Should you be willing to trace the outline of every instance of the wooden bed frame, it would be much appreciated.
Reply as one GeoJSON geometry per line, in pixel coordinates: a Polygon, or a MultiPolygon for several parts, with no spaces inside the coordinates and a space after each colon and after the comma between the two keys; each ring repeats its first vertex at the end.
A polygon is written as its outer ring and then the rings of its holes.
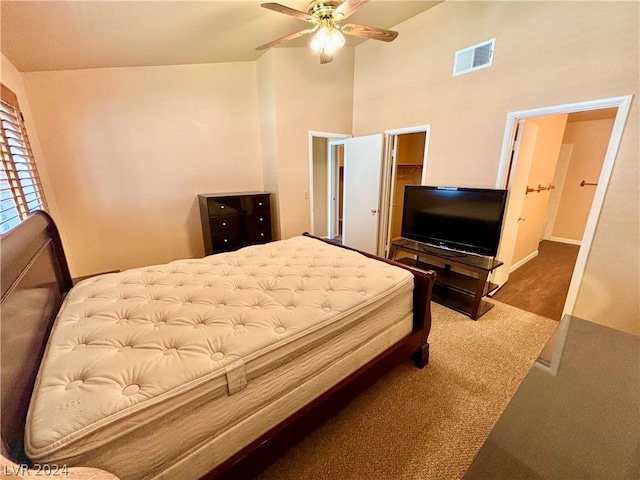
{"type": "MultiPolygon", "coordinates": [[[[29,464],[24,452],[23,435],[30,397],[53,323],[66,294],[73,284],[57,228],[49,215],[39,211],[1,237],[1,267],[0,382],[2,421],[0,430],[2,455],[17,463],[29,464]]],[[[218,466],[203,478],[210,479],[227,478],[232,479],[249,478],[262,470],[293,444],[339,410],[357,395],[395,366],[411,357],[420,369],[427,364],[429,353],[428,337],[431,325],[431,293],[436,273],[419,271],[393,261],[360,252],[367,256],[411,271],[414,275],[414,327],[411,334],[381,354],[218,466]]]]}

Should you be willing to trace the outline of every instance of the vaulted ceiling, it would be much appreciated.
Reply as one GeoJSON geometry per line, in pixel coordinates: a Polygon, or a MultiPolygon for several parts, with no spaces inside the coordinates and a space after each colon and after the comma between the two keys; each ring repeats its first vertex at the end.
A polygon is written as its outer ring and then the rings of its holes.
{"type": "MultiPolygon", "coordinates": [[[[264,53],[254,48],[272,40],[306,28],[310,25],[299,19],[262,8],[259,1],[242,0],[230,1],[106,1],[96,0],[74,1],[20,1],[2,0],[0,4],[1,51],[17,69],[24,72],[94,68],[252,61],[264,53]]],[[[358,9],[349,19],[349,23],[356,23],[388,29],[440,3],[436,1],[373,0],[358,9]]],[[[288,48],[308,45],[310,38],[306,36],[275,48],[288,48]]],[[[307,2],[293,1],[281,1],[284,5],[302,11],[307,11],[307,2]]],[[[348,36],[347,46],[354,46],[366,40],[348,36]]]]}

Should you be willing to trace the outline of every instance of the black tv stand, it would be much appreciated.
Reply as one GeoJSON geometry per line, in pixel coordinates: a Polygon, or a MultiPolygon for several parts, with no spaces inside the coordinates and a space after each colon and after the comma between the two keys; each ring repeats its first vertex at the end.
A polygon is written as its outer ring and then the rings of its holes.
{"type": "Polygon", "coordinates": [[[465,314],[475,320],[492,308],[493,304],[483,300],[483,297],[497,289],[498,285],[488,281],[488,275],[504,263],[494,258],[471,254],[467,252],[440,248],[416,241],[403,238],[399,238],[392,241],[389,258],[404,264],[423,270],[432,270],[437,273],[432,298],[436,302],[465,314]],[[400,256],[401,251],[410,256],[400,256]]]}

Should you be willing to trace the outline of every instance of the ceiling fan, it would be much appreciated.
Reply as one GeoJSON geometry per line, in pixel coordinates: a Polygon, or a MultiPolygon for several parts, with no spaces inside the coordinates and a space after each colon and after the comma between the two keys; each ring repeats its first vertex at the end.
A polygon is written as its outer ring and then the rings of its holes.
{"type": "Polygon", "coordinates": [[[357,24],[340,25],[339,22],[347,18],[369,0],[313,0],[309,5],[306,13],[277,3],[265,3],[260,6],[268,9],[304,20],[313,24],[313,27],[285,36],[260,46],[256,50],[263,50],[300,37],[308,34],[315,33],[310,45],[313,50],[320,53],[320,62],[324,64],[332,61],[334,52],[343,46],[345,42],[344,34],[389,42],[393,41],[397,37],[398,32],[357,24]]]}

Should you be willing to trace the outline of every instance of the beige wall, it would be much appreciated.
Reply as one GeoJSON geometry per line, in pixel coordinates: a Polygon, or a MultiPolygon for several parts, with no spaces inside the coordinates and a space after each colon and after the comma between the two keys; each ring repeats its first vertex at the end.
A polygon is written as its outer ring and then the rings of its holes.
{"type": "Polygon", "coordinates": [[[287,238],[310,230],[309,199],[304,196],[310,191],[308,134],[310,130],[349,134],[352,121],[353,69],[354,49],[344,48],[330,65],[320,65],[317,56],[305,48],[270,51],[257,62],[159,67],[144,67],[32,73],[22,74],[31,102],[37,105],[33,137],[42,139],[43,155],[53,173],[47,198],[58,199],[62,206],[56,216],[66,244],[73,276],[79,276],[204,254],[196,198],[197,193],[263,190],[272,192],[274,238],[287,238]]]}
{"type": "Polygon", "coordinates": [[[597,183],[602,169],[603,162],[610,139],[614,121],[613,119],[604,119],[600,120],[575,122],[568,123],[565,134],[564,143],[573,145],[572,151],[553,228],[552,235],[559,238],[580,241],[583,236],[591,206],[595,195],[595,186],[579,186],[583,180],[590,183],[597,183]]]}
{"type": "Polygon", "coordinates": [[[507,114],[516,111],[631,94],[635,95],[607,192],[574,311],[577,316],[640,334],[639,209],[638,110],[639,4],[635,2],[445,2],[396,27],[400,35],[391,45],[368,41],[357,47],[354,90],[354,135],[363,135],[406,126],[432,124],[426,183],[495,187],[507,114]],[[456,77],[452,76],[454,54],[456,50],[496,37],[496,50],[492,67],[456,77]]]}
{"type": "MultiPolygon", "coordinates": [[[[537,134],[531,158],[527,182],[528,188],[548,187],[552,184],[567,119],[567,114],[528,119],[525,123],[534,123],[537,127],[537,134]]],[[[531,192],[525,195],[522,211],[519,216],[525,219],[518,223],[518,231],[512,259],[512,266],[531,259],[538,251],[538,245],[541,239],[546,210],[549,204],[551,190],[540,190],[542,191],[531,192]]]]}
{"type": "Polygon", "coordinates": [[[35,127],[47,163],[53,193],[58,206],[58,221],[66,242],[72,275],[77,276],[158,263],[204,254],[196,195],[200,193],[260,190],[263,186],[255,62],[241,62],[228,64],[119,68],[30,73],[22,74],[31,105],[35,127]]]}
{"type": "Polygon", "coordinates": [[[553,231],[558,209],[559,208],[570,160],[573,145],[564,143],[561,145],[553,181],[554,189],[550,192],[549,203],[545,216],[545,224],[544,239],[548,240],[559,241],[579,245],[582,243],[565,239],[561,239],[558,237],[553,237],[553,231]]]}
{"type": "Polygon", "coordinates": [[[343,48],[330,64],[320,65],[317,55],[304,48],[286,48],[273,50],[273,87],[275,102],[275,121],[280,218],[281,238],[289,238],[310,230],[310,209],[309,200],[304,194],[310,190],[309,167],[309,130],[332,133],[350,133],[352,120],[351,106],[353,98],[353,62],[354,48],[343,48]]]}
{"type": "Polygon", "coordinates": [[[273,238],[276,240],[281,238],[280,229],[279,198],[279,184],[278,179],[279,175],[278,164],[276,134],[276,112],[274,86],[273,57],[273,50],[264,54],[256,63],[256,70],[258,90],[258,101],[260,124],[260,134],[262,157],[263,189],[271,194],[271,214],[273,238]]]}

